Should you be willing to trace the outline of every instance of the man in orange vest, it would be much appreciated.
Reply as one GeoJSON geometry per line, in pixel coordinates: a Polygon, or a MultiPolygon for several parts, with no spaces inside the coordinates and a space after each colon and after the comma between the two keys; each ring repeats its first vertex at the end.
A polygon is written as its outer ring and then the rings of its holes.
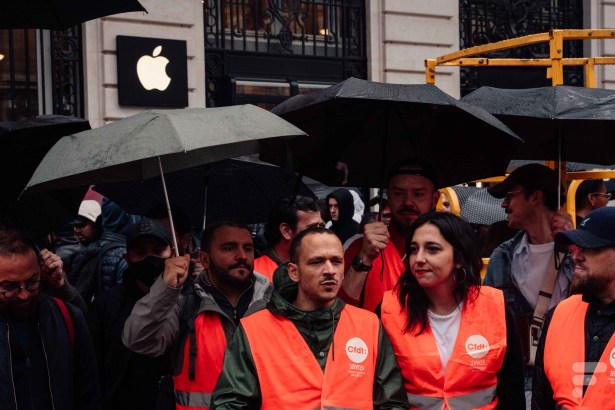
{"type": "Polygon", "coordinates": [[[163,274],[152,285],[149,293],[137,302],[125,324],[122,339],[125,346],[138,353],[158,357],[170,351],[177,353],[173,378],[175,391],[176,409],[181,410],[209,409],[211,394],[220,373],[227,342],[232,336],[241,318],[264,308],[272,293],[272,286],[268,279],[261,275],[253,272],[254,247],[250,230],[246,226],[233,222],[218,222],[210,225],[203,231],[199,260],[205,269],[193,282],[187,293],[182,296],[182,286],[187,278],[190,254],[170,258],[166,260],[163,274]]]}
{"type": "Polygon", "coordinates": [[[346,276],[340,297],[348,303],[374,311],[382,300],[384,292],[393,289],[405,269],[404,265],[406,237],[413,222],[422,214],[434,210],[439,198],[439,193],[435,186],[436,176],[434,170],[418,161],[410,159],[399,162],[393,166],[388,175],[387,196],[391,214],[391,221],[388,226],[381,222],[373,222],[365,225],[364,234],[349,245],[345,253],[346,276]]]}
{"type": "Polygon", "coordinates": [[[212,399],[212,409],[312,409],[334,408],[379,409],[408,409],[408,404],[399,368],[387,335],[375,314],[346,304],[336,296],[344,277],[342,244],[335,234],[325,228],[315,227],[301,232],[292,242],[287,274],[282,268],[277,270],[274,277],[275,290],[267,309],[241,320],[241,324],[226,352],[223,370],[212,399]]]}
{"type": "Polygon", "coordinates": [[[325,226],[316,201],[312,198],[298,195],[295,199],[291,197],[283,199],[277,203],[271,211],[267,225],[265,229],[265,237],[269,246],[265,254],[254,260],[254,270],[272,280],[274,271],[280,266],[288,262],[290,258],[289,251],[291,242],[296,235],[307,228],[314,226],[325,226]]]}
{"type": "Polygon", "coordinates": [[[576,229],[558,233],[555,238],[556,242],[573,245],[574,272],[571,282],[571,288],[574,295],[561,302],[547,314],[536,357],[535,371],[533,380],[532,409],[566,408],[571,409],[602,409],[613,408],[615,385],[615,208],[603,207],[589,213],[576,229]]]}

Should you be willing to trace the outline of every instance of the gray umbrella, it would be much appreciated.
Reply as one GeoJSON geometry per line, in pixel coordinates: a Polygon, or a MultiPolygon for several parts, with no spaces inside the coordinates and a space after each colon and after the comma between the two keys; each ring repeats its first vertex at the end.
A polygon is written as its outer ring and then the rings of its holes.
{"type": "Polygon", "coordinates": [[[496,222],[501,221],[506,219],[506,214],[504,210],[501,206],[501,200],[492,196],[487,192],[487,188],[474,188],[473,192],[469,195],[461,205],[461,216],[465,218],[468,222],[475,224],[490,225],[496,222]]]}
{"type": "MultiPolygon", "coordinates": [[[[67,188],[76,186],[133,180],[141,181],[168,172],[184,169],[225,159],[259,152],[262,140],[279,137],[287,138],[306,135],[302,131],[274,114],[252,105],[213,108],[191,108],[176,110],[149,110],[99,128],[64,137],[55,144],[43,159],[27,185],[25,193],[67,188]]],[[[162,177],[165,199],[168,205],[165,183],[162,177]]]]}

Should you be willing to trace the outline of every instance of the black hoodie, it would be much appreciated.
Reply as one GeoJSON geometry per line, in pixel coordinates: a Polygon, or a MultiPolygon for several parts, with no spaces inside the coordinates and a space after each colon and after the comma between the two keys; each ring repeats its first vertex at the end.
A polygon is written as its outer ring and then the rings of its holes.
{"type": "Polygon", "coordinates": [[[343,243],[358,232],[359,224],[353,219],[354,211],[354,198],[348,189],[344,188],[339,188],[329,194],[326,198],[327,210],[329,203],[329,199],[332,198],[336,200],[338,205],[338,214],[339,216],[337,221],[332,221],[331,231],[333,231],[343,243]]]}

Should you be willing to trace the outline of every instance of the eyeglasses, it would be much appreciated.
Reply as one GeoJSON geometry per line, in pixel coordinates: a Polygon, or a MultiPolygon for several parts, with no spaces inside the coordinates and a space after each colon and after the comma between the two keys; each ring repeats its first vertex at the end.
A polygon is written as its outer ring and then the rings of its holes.
{"type": "Polygon", "coordinates": [[[602,196],[606,198],[608,201],[612,197],[612,193],[592,193],[589,195],[593,195],[602,196]]]}
{"type": "Polygon", "coordinates": [[[504,201],[509,202],[515,196],[522,193],[526,192],[526,190],[518,190],[516,191],[512,191],[506,192],[505,196],[504,197],[504,201]]]}
{"type": "Polygon", "coordinates": [[[20,294],[23,289],[30,293],[37,291],[39,289],[41,281],[38,277],[35,279],[30,279],[25,281],[23,285],[10,284],[10,285],[4,287],[4,289],[0,290],[0,295],[8,299],[11,299],[16,297],[20,294]]]}

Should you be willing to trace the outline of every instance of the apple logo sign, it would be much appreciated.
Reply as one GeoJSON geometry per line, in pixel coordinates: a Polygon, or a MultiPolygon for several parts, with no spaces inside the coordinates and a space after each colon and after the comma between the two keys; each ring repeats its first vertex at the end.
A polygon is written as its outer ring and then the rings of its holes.
{"type": "Polygon", "coordinates": [[[166,57],[160,56],[163,47],[159,45],[152,51],[152,56],[146,55],[143,56],[138,60],[136,69],[139,80],[144,88],[149,91],[149,90],[156,89],[162,91],[166,90],[172,79],[166,74],[166,67],[169,61],[166,57]]]}
{"type": "Polygon", "coordinates": [[[118,35],[116,39],[117,55],[116,53],[118,85],[117,89],[119,106],[157,107],[180,108],[187,107],[189,91],[188,82],[188,66],[187,41],[181,40],[125,36],[118,35]]]}

